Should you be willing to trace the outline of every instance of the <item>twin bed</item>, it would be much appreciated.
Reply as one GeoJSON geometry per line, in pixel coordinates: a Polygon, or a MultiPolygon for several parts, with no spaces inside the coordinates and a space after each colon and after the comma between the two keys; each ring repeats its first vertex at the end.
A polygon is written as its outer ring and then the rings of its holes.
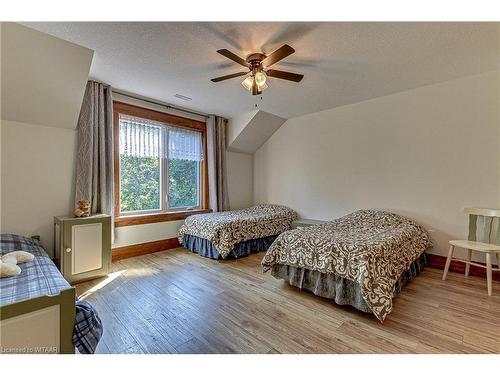
{"type": "Polygon", "coordinates": [[[0,353],[75,353],[75,346],[81,354],[88,354],[94,352],[101,337],[103,330],[98,314],[88,302],[76,300],[75,289],[71,287],[48,256],[38,241],[30,238],[3,233],[0,237],[0,255],[4,255],[17,250],[27,251],[35,256],[33,260],[19,265],[22,273],[13,277],[0,278],[0,353]]]}
{"type": "Polygon", "coordinates": [[[270,271],[274,277],[283,279],[294,286],[312,291],[314,294],[334,300],[337,304],[353,306],[362,311],[373,313],[382,323],[392,309],[392,299],[398,294],[405,283],[419,273],[425,265],[425,250],[432,245],[428,234],[421,226],[409,219],[389,212],[370,210],[360,210],[330,222],[285,232],[276,239],[267,252],[262,261],[264,271],[270,271]]]}
{"type": "Polygon", "coordinates": [[[255,252],[267,250],[279,234],[290,229],[293,221],[297,219],[297,214],[289,208],[281,205],[261,204],[246,209],[213,213],[195,215],[187,217],[179,232],[179,240],[182,245],[192,251],[206,257],[214,259],[239,258],[255,252]]]}
{"type": "Polygon", "coordinates": [[[374,210],[360,210],[330,222],[291,230],[291,223],[297,218],[297,214],[287,207],[275,205],[259,205],[243,210],[208,214],[194,215],[188,218],[180,230],[179,239],[183,246],[198,254],[215,259],[242,257],[258,251],[267,251],[262,261],[263,272],[271,271],[272,276],[284,280],[293,286],[312,291],[316,295],[331,299],[341,305],[350,305],[362,311],[372,313],[382,322],[392,310],[392,300],[407,282],[419,273],[426,263],[425,250],[431,246],[430,237],[423,227],[409,219],[390,212],[374,210]]]}

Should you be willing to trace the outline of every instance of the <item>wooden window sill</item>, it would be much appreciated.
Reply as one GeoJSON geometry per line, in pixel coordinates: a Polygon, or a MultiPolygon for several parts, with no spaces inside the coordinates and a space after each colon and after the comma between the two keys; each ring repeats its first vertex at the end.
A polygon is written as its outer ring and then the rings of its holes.
{"type": "Polygon", "coordinates": [[[192,210],[169,212],[165,213],[145,214],[140,215],[120,216],[115,217],[115,227],[119,227],[137,225],[153,223],[162,222],[181,220],[185,219],[189,216],[196,214],[207,213],[213,211],[209,209],[198,209],[196,210],[192,210]]]}

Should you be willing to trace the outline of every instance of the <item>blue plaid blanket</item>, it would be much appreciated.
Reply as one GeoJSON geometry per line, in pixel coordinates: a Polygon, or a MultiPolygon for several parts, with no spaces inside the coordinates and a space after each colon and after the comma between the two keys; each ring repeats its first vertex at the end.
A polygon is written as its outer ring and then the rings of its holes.
{"type": "MultiPolygon", "coordinates": [[[[16,250],[26,251],[35,255],[34,261],[25,263],[19,265],[22,270],[19,275],[0,279],[0,306],[9,304],[28,299],[46,295],[56,295],[62,290],[70,288],[69,284],[63,277],[55,265],[50,259],[38,241],[25,237],[9,234],[0,234],[0,256],[16,250]]],[[[89,354],[94,353],[103,331],[102,323],[95,309],[87,301],[76,301],[76,311],[75,326],[73,336],[73,343],[80,353],[89,354]]]]}

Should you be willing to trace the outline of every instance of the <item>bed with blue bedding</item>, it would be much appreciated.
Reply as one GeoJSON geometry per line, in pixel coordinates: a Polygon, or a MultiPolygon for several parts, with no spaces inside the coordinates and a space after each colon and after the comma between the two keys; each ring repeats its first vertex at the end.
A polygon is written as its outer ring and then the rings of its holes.
{"type": "MultiPolygon", "coordinates": [[[[35,256],[32,262],[20,264],[21,274],[12,277],[0,278],[0,302],[1,320],[6,319],[15,310],[21,311],[30,306],[30,301],[37,305],[50,304],[50,297],[54,297],[54,301],[61,296],[70,294],[74,297],[74,290],[64,278],[38,241],[26,237],[3,233],[0,237],[0,256],[19,250],[29,252],[35,256]]],[[[67,306],[68,310],[64,315],[61,311],[61,320],[74,315],[73,329],[72,336],[72,343],[80,353],[94,353],[103,331],[103,327],[97,312],[88,302],[77,300],[73,297],[69,302],[60,306],[67,306]]],[[[1,348],[5,352],[7,348],[1,348]]]]}

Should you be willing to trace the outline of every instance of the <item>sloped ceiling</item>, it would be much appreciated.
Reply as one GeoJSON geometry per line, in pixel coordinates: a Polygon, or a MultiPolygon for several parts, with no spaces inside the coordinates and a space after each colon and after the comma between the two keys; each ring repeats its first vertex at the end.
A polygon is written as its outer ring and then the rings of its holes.
{"type": "Polygon", "coordinates": [[[65,128],[76,128],[77,122],[93,56],[92,50],[18,24],[3,22],[1,26],[1,118],[5,120],[65,128]]]}
{"type": "Polygon", "coordinates": [[[228,125],[227,134],[227,145],[229,151],[251,154],[263,145],[267,139],[271,137],[274,132],[286,121],[286,119],[263,111],[257,110],[240,115],[231,119],[228,125]]]}
{"type": "Polygon", "coordinates": [[[228,148],[235,141],[238,136],[243,130],[251,121],[256,115],[260,111],[256,110],[245,112],[231,118],[227,126],[227,130],[226,139],[228,148]]]}
{"type": "Polygon", "coordinates": [[[257,103],[258,109],[285,118],[289,118],[465,76],[499,69],[499,23],[406,22],[334,22],[316,23],[298,22],[212,23],[182,22],[137,22],[133,23],[113,22],[70,22],[66,23],[27,23],[28,26],[95,50],[95,56],[91,71],[91,77],[104,81],[119,89],[207,113],[216,113],[229,118],[253,110],[257,103]],[[285,43],[290,44],[297,52],[275,65],[276,69],[302,73],[306,76],[300,84],[270,78],[269,89],[265,91],[262,100],[251,95],[240,85],[242,77],[214,84],[211,78],[241,71],[241,67],[215,52],[219,49],[226,48],[241,56],[260,51],[268,54],[285,43]],[[186,102],[174,97],[176,93],[190,97],[192,101],[186,102]]]}

